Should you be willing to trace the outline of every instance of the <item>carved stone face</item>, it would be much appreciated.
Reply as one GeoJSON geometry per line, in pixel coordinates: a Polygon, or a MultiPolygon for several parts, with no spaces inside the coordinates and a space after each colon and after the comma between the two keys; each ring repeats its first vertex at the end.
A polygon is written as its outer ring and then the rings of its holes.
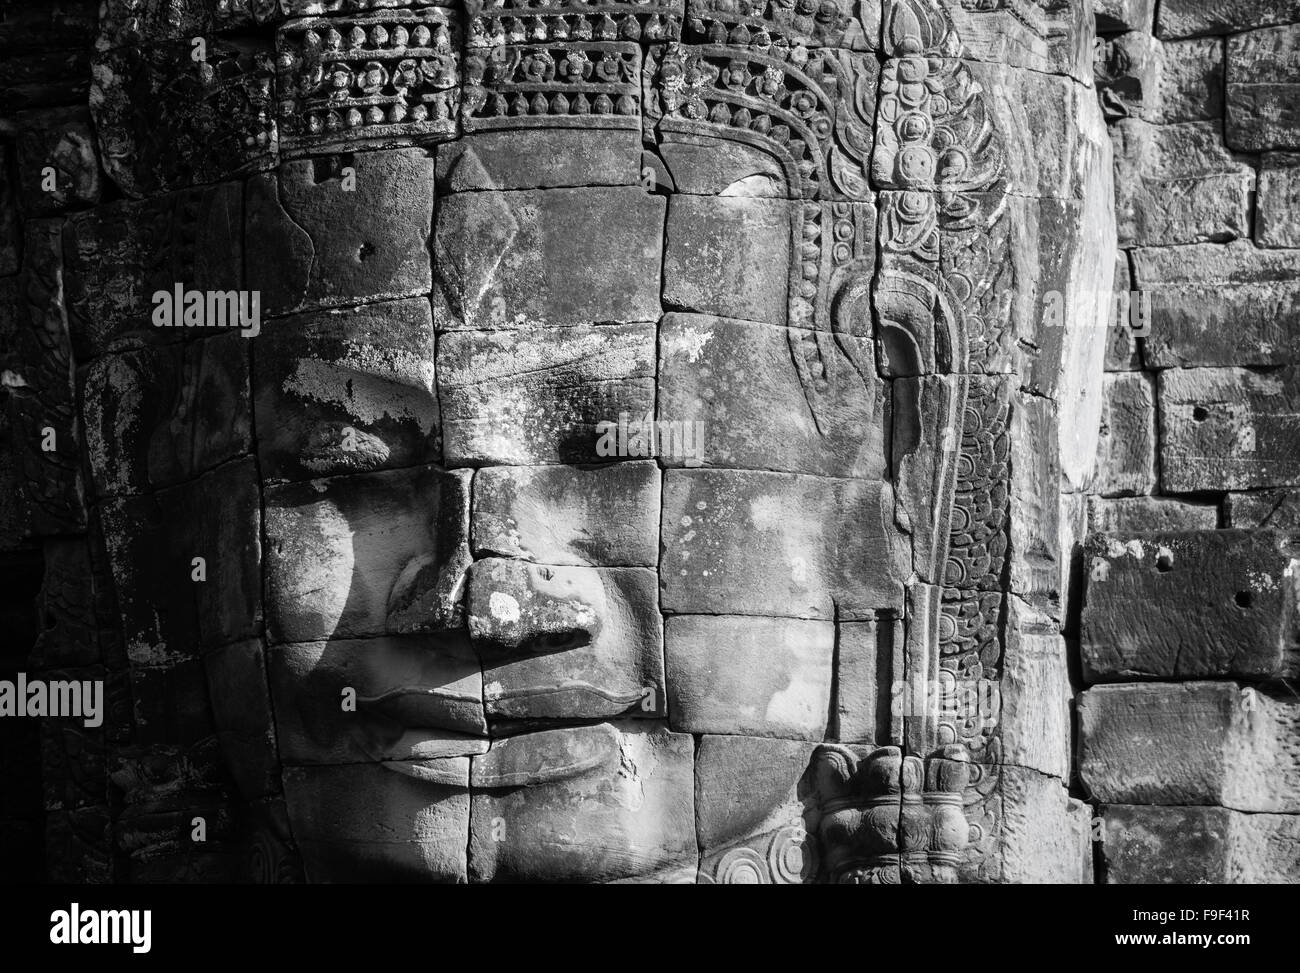
{"type": "MultiPolygon", "coordinates": [[[[207,679],[223,752],[244,797],[295,845],[309,880],[918,881],[990,876],[1001,826],[1003,748],[1027,748],[1024,732],[1004,736],[997,700],[1007,641],[1059,622],[1059,402],[1076,399],[1062,363],[1093,308],[1072,294],[1073,329],[1040,333],[1042,293],[1102,286],[1104,241],[1079,233],[1109,163],[1088,153],[1086,102],[1069,77],[1019,70],[965,49],[946,7],[927,0],[598,5],[370,8],[353,14],[303,0],[274,22],[275,46],[243,87],[251,130],[273,97],[277,139],[222,140],[248,178],[111,205],[74,219],[64,244],[75,265],[68,294],[89,361],[81,375],[90,463],[133,665],[190,664],[207,679]],[[258,336],[153,333],[101,297],[174,279],[192,288],[258,291],[263,319],[258,336]],[[1008,555],[1008,520],[1017,502],[1025,519],[1020,560],[1008,555]],[[979,706],[955,708],[947,691],[995,687],[979,706]],[[1061,140],[1033,162],[1027,135],[1061,140]],[[1040,119],[1025,116],[1022,87],[1042,102],[1040,119]]],[[[176,188],[177,167],[125,162],[124,186],[176,188]]],[[[1045,26],[1033,56],[1051,59],[1045,26]]]]}

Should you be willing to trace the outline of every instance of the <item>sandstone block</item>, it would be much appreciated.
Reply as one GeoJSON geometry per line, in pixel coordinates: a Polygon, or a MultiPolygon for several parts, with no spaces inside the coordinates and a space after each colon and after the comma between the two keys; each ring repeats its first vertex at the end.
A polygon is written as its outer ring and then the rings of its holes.
{"type": "Polygon", "coordinates": [[[254,462],[249,457],[226,465],[185,484],[148,495],[106,502],[102,507],[103,527],[128,657],[135,665],[169,665],[213,648],[256,636],[261,626],[261,513],[254,462]],[[195,580],[200,567],[193,560],[202,557],[203,580],[195,580]]]}
{"type": "Polygon", "coordinates": [[[641,180],[641,133],[634,129],[579,128],[575,129],[513,129],[472,133],[437,147],[436,159],[439,188],[443,194],[490,190],[504,191],[593,186],[633,186],[641,180]]]}
{"type": "Polygon", "coordinates": [[[173,485],[250,451],[252,443],[247,342],[234,332],[196,341],[107,354],[93,362],[82,375],[82,411],[92,484],[99,497],[131,494],[173,485]]]}
{"type": "Polygon", "coordinates": [[[1201,490],[1244,490],[1300,483],[1300,416],[1294,403],[1298,384],[1293,365],[1278,369],[1212,368],[1173,369],[1159,372],[1161,467],[1162,490],[1173,493],[1201,490]]]}
{"type": "Polygon", "coordinates": [[[309,882],[406,881],[460,883],[466,882],[466,844],[470,826],[469,757],[438,760],[311,767],[285,767],[284,776],[285,797],[294,838],[309,882]]]}
{"type": "Polygon", "coordinates": [[[1095,489],[1102,496],[1152,493],[1156,486],[1156,388],[1154,378],[1143,371],[1106,374],[1103,386],[1104,401],[1102,414],[1101,435],[1095,489]]]}
{"type": "Polygon", "coordinates": [[[63,245],[66,264],[65,288],[69,328],[79,363],[122,345],[138,345],[148,341],[171,341],[191,332],[184,329],[156,329],[151,326],[152,296],[158,290],[172,291],[177,283],[196,291],[236,291],[243,287],[243,211],[242,186],[235,182],[175,193],[144,201],[116,201],[70,217],[65,227],[63,245]]]}
{"type": "Polygon", "coordinates": [[[1257,152],[1281,149],[1300,149],[1300,83],[1297,78],[1300,67],[1300,23],[1249,31],[1229,36],[1227,44],[1227,110],[1225,133],[1227,144],[1238,151],[1257,152]]]}
{"type": "Polygon", "coordinates": [[[1260,170],[1255,241],[1260,247],[1300,248],[1300,154],[1268,153],[1263,156],[1260,170]]]}
{"type": "Polygon", "coordinates": [[[391,634],[436,633],[459,627],[463,620],[461,602],[468,563],[469,472],[444,472],[428,467],[353,475],[271,487],[265,489],[267,550],[267,630],[271,641],[303,642],[391,634]]]}
{"type": "Polygon", "coordinates": [[[429,304],[422,298],[370,305],[359,308],[305,313],[274,322],[258,338],[254,369],[259,455],[265,480],[292,480],[419,465],[440,460],[441,426],[434,375],[435,341],[429,304]]]}
{"type": "Polygon", "coordinates": [[[1162,0],[1158,16],[1157,32],[1161,38],[1187,37],[1204,34],[1222,34],[1249,30],[1274,24],[1284,24],[1300,20],[1300,2],[1296,0],[1162,0]]]}
{"type": "Polygon", "coordinates": [[[655,326],[651,324],[571,327],[558,331],[487,331],[446,333],[439,341],[437,369],[444,427],[444,447],[447,465],[592,463],[611,459],[602,453],[600,423],[618,423],[624,413],[634,422],[651,413],[654,405],[655,326]]]}
{"type": "Polygon", "coordinates": [[[457,193],[440,201],[434,236],[434,319],[438,330],[515,330],[656,321],[660,317],[659,276],[662,258],[665,199],[634,186],[507,192],[457,193]]]}
{"type": "Polygon", "coordinates": [[[1300,343],[1300,250],[1261,250],[1245,240],[1223,246],[1210,244],[1135,250],[1133,256],[1137,288],[1150,303],[1150,328],[1144,347],[1145,364],[1159,368],[1173,367],[1289,364],[1297,358],[1300,343]]]}
{"type": "Polygon", "coordinates": [[[662,625],[657,607],[655,572],[641,568],[551,567],[489,557],[476,562],[471,572],[467,605],[469,629],[482,660],[486,711],[492,719],[527,721],[556,718],[628,716],[642,718],[663,716],[665,705],[662,625]]]}
{"type": "MultiPolygon", "coordinates": [[[[1088,497],[1088,533],[1129,533],[1149,531],[1191,531],[1213,530],[1218,526],[1219,514],[1217,504],[1197,503],[1166,497],[1140,496],[1123,498],[1088,497]]],[[[1231,524],[1227,526],[1258,526],[1231,524]]]]}
{"type": "MultiPolygon", "coordinates": [[[[833,342],[818,342],[827,389],[819,392],[811,376],[802,375],[792,360],[794,340],[786,329],[717,317],[671,312],[665,316],[659,331],[658,415],[661,421],[703,422],[702,464],[709,467],[787,470],[798,473],[874,478],[885,476],[885,431],[888,425],[888,388],[875,372],[871,340],[844,335],[833,342]]],[[[683,465],[682,457],[664,457],[667,465],[683,465]]]]}
{"type": "Polygon", "coordinates": [[[1209,530],[1193,532],[1143,533],[1132,535],[1094,535],[1084,555],[1088,578],[1082,622],[1082,651],[1086,677],[1093,681],[1140,677],[1159,678],[1237,677],[1266,678],[1280,673],[1295,610],[1290,555],[1281,548],[1279,536],[1271,531],[1209,530]]]}
{"type": "Polygon", "coordinates": [[[593,467],[486,467],[477,472],[474,482],[473,541],[475,553],[514,557],[549,565],[577,564],[612,567],[627,566],[657,567],[661,476],[657,463],[637,461],[593,467]]]}
{"type": "Polygon", "coordinates": [[[1104,859],[1108,884],[1293,884],[1300,880],[1300,819],[1294,815],[1248,814],[1220,807],[1161,807],[1113,805],[1104,808],[1104,859]]]}
{"type": "Polygon", "coordinates": [[[1095,799],[1107,804],[1217,805],[1242,811],[1294,813],[1300,806],[1300,703],[1289,697],[1277,697],[1229,682],[1188,682],[1184,683],[1132,684],[1093,687],[1080,696],[1080,774],[1095,799]]]}
{"type": "Polygon", "coordinates": [[[818,868],[817,839],[808,837],[804,823],[806,794],[800,795],[815,743],[768,738],[706,735],[700,741],[695,764],[696,828],[701,849],[700,880],[713,883],[800,884],[816,881],[818,868]]]}
{"type": "Polygon", "coordinates": [[[689,736],[637,724],[603,724],[554,730],[497,740],[489,752],[473,758],[473,791],[468,856],[471,882],[567,881],[595,882],[637,878],[695,863],[697,854],[693,801],[693,742],[689,736]]]}
{"type": "Polygon", "coordinates": [[[1249,195],[1255,182],[1254,168],[1233,158],[1222,142],[1220,126],[1212,121],[1156,126],[1133,117],[1113,125],[1116,161],[1115,183],[1120,246],[1164,246],[1205,241],[1224,241],[1246,236],[1249,225],[1249,195]]]}
{"type": "Polygon", "coordinates": [[[668,613],[783,614],[813,618],[833,618],[836,604],[842,612],[900,607],[904,566],[910,553],[893,528],[893,497],[884,483],[763,472],[671,470],[665,475],[661,571],[663,606],[668,613]],[[804,510],[805,517],[789,518],[789,510],[804,510]],[[855,526],[849,537],[843,528],[848,523],[855,526]]]}
{"type": "Polygon", "coordinates": [[[247,185],[248,286],[260,291],[263,313],[272,315],[370,300],[395,298],[427,293],[432,285],[428,245],[434,201],[434,161],[425,150],[405,149],[282,162],[276,172],[255,176],[247,185]],[[354,188],[344,189],[345,178],[354,188]]]}
{"type": "Polygon", "coordinates": [[[679,732],[720,733],[818,741],[824,738],[830,706],[834,627],[829,621],[718,615],[668,616],[665,627],[665,656],[671,726],[679,732]]]}

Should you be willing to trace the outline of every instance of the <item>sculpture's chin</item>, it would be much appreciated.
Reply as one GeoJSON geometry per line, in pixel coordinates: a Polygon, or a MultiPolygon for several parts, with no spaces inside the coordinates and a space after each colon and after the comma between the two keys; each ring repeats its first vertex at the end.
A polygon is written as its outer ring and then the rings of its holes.
{"type": "Polygon", "coordinates": [[[286,797],[308,881],[416,881],[420,882],[664,880],[695,869],[693,745],[690,735],[671,733],[656,722],[630,720],[542,730],[499,739],[484,753],[428,759],[285,768],[286,797]]]}

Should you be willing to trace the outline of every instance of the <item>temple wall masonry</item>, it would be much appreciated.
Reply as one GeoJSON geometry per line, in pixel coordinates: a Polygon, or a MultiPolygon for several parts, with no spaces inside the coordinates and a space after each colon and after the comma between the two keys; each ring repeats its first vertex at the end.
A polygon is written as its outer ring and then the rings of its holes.
{"type": "Polygon", "coordinates": [[[1294,882],[1300,880],[1299,803],[1295,797],[1298,698],[1295,540],[1300,539],[1300,413],[1296,406],[1296,336],[1300,334],[1300,199],[1295,190],[1300,164],[1300,4],[1172,0],[1156,3],[1117,0],[1098,5],[1097,86],[1116,152],[1117,320],[1108,349],[1098,469],[1089,500],[1089,535],[1080,568],[1083,593],[1079,644],[1085,688],[1079,697],[1078,772],[1103,821],[1099,874],[1113,882],[1294,882]]]}

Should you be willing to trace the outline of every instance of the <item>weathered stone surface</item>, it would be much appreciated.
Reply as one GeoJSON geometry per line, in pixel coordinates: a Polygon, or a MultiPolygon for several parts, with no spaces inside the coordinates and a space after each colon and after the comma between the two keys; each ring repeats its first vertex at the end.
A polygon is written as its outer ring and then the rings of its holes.
{"type": "Polygon", "coordinates": [[[133,494],[164,487],[195,476],[251,450],[252,436],[248,379],[248,345],[238,334],[232,333],[183,344],[164,345],[109,354],[94,361],[84,373],[81,386],[82,413],[93,488],[100,497],[133,494]]]}
{"type": "Polygon", "coordinates": [[[1146,31],[1133,31],[1110,38],[1099,38],[1094,69],[1094,78],[1105,116],[1111,120],[1131,115],[1149,119],[1159,112],[1162,55],[1160,43],[1146,31]]]}
{"type": "Polygon", "coordinates": [[[664,456],[664,464],[775,470],[836,476],[882,478],[885,474],[885,441],[889,420],[889,389],[876,373],[871,340],[845,335],[832,342],[818,342],[826,389],[820,393],[811,378],[802,375],[792,360],[792,338],[785,328],[717,317],[673,312],[666,315],[659,330],[658,416],[661,422],[702,423],[702,448],[699,457],[664,456]]]}
{"type": "Polygon", "coordinates": [[[566,881],[592,882],[643,877],[664,870],[695,865],[697,854],[693,801],[693,743],[690,737],[657,727],[630,723],[550,730],[496,741],[488,753],[472,758],[472,804],[468,857],[471,882],[566,881]]]}
{"type": "Polygon", "coordinates": [[[1293,815],[1246,813],[1218,807],[1153,807],[1114,805],[1103,808],[1105,881],[1112,884],[1293,884],[1300,880],[1300,817],[1293,815]]]}
{"type": "Polygon", "coordinates": [[[469,473],[423,468],[351,475],[266,488],[267,630],[272,641],[301,642],[391,634],[437,633],[457,628],[463,620],[460,604],[468,562],[469,473]]]}
{"type": "Polygon", "coordinates": [[[901,607],[901,581],[909,552],[893,526],[893,502],[888,486],[882,483],[762,472],[669,470],[665,476],[662,533],[661,585],[664,611],[830,618],[840,612],[901,607]],[[808,511],[807,518],[790,519],[789,510],[808,511]]]}
{"type": "Polygon", "coordinates": [[[662,624],[657,611],[654,572],[639,568],[547,567],[520,561],[489,558],[475,562],[471,571],[466,607],[470,633],[483,661],[484,701],[490,717],[507,720],[619,716],[651,717],[664,715],[662,624]]]}
{"type": "Polygon", "coordinates": [[[1300,483],[1300,412],[1294,404],[1298,383],[1293,366],[1278,369],[1212,368],[1174,369],[1159,372],[1161,467],[1162,491],[1176,493],[1203,490],[1244,490],[1300,483]]]}
{"type": "Polygon", "coordinates": [[[1227,527],[1249,529],[1272,528],[1291,536],[1300,535],[1300,489],[1278,489],[1243,493],[1229,493],[1225,499],[1224,510],[1227,527]]]}
{"type": "Polygon", "coordinates": [[[255,176],[248,181],[246,238],[249,287],[260,291],[263,313],[273,314],[427,293],[432,285],[428,246],[434,199],[434,161],[425,150],[406,149],[285,162],[275,172],[255,176]]]}
{"type": "Polygon", "coordinates": [[[1154,377],[1143,372],[1108,373],[1103,386],[1104,403],[1102,416],[1098,471],[1095,489],[1100,496],[1147,495],[1155,490],[1157,478],[1156,459],[1156,390],[1154,377]]]}
{"type": "Polygon", "coordinates": [[[834,630],[831,621],[727,615],[670,615],[665,624],[665,657],[671,726],[680,732],[765,736],[817,741],[824,738],[830,707],[834,630]]]}
{"type": "Polygon", "coordinates": [[[401,881],[463,883],[466,879],[466,844],[470,827],[469,758],[459,757],[438,760],[284,768],[285,796],[295,842],[301,853],[307,880],[313,882],[401,881]]]}
{"type": "Polygon", "coordinates": [[[1199,38],[1185,41],[1167,41],[1161,45],[1161,75],[1159,81],[1159,111],[1152,120],[1168,124],[1222,118],[1224,111],[1225,65],[1225,48],[1222,38],[1199,38]]]}
{"type": "Polygon", "coordinates": [[[962,690],[973,690],[982,710],[976,715],[988,728],[1002,725],[1002,762],[1018,768],[1025,768],[1061,780],[1068,780],[1070,772],[1070,705],[1072,694],[1068,676],[1067,649],[1058,621],[1013,596],[1008,599],[1007,640],[1000,683],[983,686],[962,686],[962,690]],[[990,696],[991,712],[983,712],[984,696],[990,696]]]}
{"type": "Polygon", "coordinates": [[[280,792],[280,759],[272,713],[263,648],[260,638],[233,643],[206,654],[203,663],[207,686],[205,696],[211,701],[213,722],[224,764],[234,779],[241,796],[246,800],[265,797],[280,792]]]}
{"type": "Polygon", "coordinates": [[[17,131],[17,163],[23,212],[27,216],[46,216],[69,209],[93,206],[100,201],[103,188],[93,132],[88,112],[81,108],[20,112],[13,121],[17,131]],[[52,175],[52,188],[47,178],[52,175]]]}
{"type": "MultiPolygon", "coordinates": [[[[1037,9],[967,4],[944,4],[931,8],[918,5],[918,10],[942,9],[960,36],[965,54],[978,60],[1033,72],[1066,75],[1083,83],[1087,81],[1095,29],[1094,18],[1081,8],[1070,6],[1037,9]]],[[[896,10],[899,5],[885,4],[886,11],[896,10]]]]}
{"type": "Polygon", "coordinates": [[[903,714],[893,705],[900,692],[905,638],[902,618],[896,613],[881,613],[880,617],[857,621],[836,622],[833,694],[833,708],[826,739],[846,743],[886,743],[901,739],[903,714]]]}
{"type": "Polygon", "coordinates": [[[993,563],[999,563],[1009,547],[1009,587],[1029,605],[1059,620],[1070,552],[1062,550],[1061,507],[1059,493],[1062,476],[1058,429],[1064,434],[1054,401],[1017,392],[1013,394],[1009,435],[989,445],[980,444],[981,459],[989,464],[988,484],[974,477],[990,505],[1001,502],[997,471],[1000,450],[1009,450],[1010,494],[1004,518],[990,514],[982,524],[977,519],[984,509],[984,496],[979,496],[964,519],[967,528],[958,539],[973,535],[971,544],[951,547],[943,580],[962,589],[990,587],[987,572],[993,563]],[[989,530],[1005,523],[1005,536],[989,530]]]}
{"type": "Polygon", "coordinates": [[[1087,126],[1083,122],[1096,96],[1064,76],[1017,69],[1004,64],[964,61],[975,81],[985,89],[982,101],[1000,135],[1008,192],[1031,197],[1071,199],[1083,194],[1078,180],[1086,168],[1084,161],[1089,150],[1087,126]],[[1090,100],[1085,108],[1084,97],[1090,100]]]}
{"type": "Polygon", "coordinates": [[[1134,535],[1094,535],[1084,555],[1088,578],[1082,630],[1082,652],[1086,677],[1091,681],[1131,678],[1268,677],[1280,673],[1295,611],[1291,556],[1281,548],[1280,536],[1270,531],[1208,530],[1196,532],[1142,533],[1134,535]]]}
{"type": "Polygon", "coordinates": [[[98,43],[91,67],[93,77],[89,101],[106,173],[130,197],[140,197],[217,181],[272,165],[276,138],[273,111],[273,56],[266,41],[226,41],[216,37],[206,37],[206,58],[193,61],[190,39],[115,46],[98,43]]]}
{"type": "Polygon", "coordinates": [[[1163,38],[1187,37],[1204,34],[1222,34],[1248,30],[1273,24],[1282,24],[1300,21],[1300,2],[1296,0],[1161,0],[1158,16],[1157,33],[1163,38]]]}
{"type": "Polygon", "coordinates": [[[187,329],[157,329],[151,326],[152,295],[159,290],[171,292],[178,283],[188,290],[209,291],[240,290],[243,286],[244,247],[242,185],[230,182],[219,186],[175,193],[142,202],[116,201],[70,218],[64,228],[65,286],[69,326],[78,363],[110,350],[152,341],[171,341],[191,332],[187,329]]]}
{"type": "Polygon", "coordinates": [[[755,737],[705,735],[700,740],[695,763],[695,801],[697,834],[701,850],[700,881],[721,884],[805,884],[818,879],[817,839],[804,829],[807,799],[803,779],[816,743],[755,737]]]}
{"type": "Polygon", "coordinates": [[[456,193],[439,202],[433,250],[436,273],[433,306],[437,329],[502,329],[528,331],[540,328],[655,321],[660,317],[659,270],[662,260],[665,199],[631,186],[501,193],[493,192],[456,193]]]}
{"type": "Polygon", "coordinates": [[[1298,358],[1300,347],[1300,250],[1262,250],[1244,240],[1226,246],[1205,244],[1183,247],[1133,250],[1136,285],[1150,302],[1151,325],[1144,346],[1145,364],[1159,368],[1205,366],[1288,364],[1298,358]]]}
{"type": "Polygon", "coordinates": [[[1300,154],[1268,153],[1261,160],[1256,218],[1255,241],[1260,247],[1300,248],[1300,154]]]}
{"type": "Polygon", "coordinates": [[[1106,372],[1133,371],[1142,368],[1141,346],[1144,342],[1149,319],[1143,316],[1143,298],[1133,299],[1133,284],[1127,251],[1120,251],[1116,259],[1114,281],[1114,299],[1110,308],[1110,324],[1106,346],[1104,367],[1106,372]]]}
{"type": "Polygon", "coordinates": [[[79,531],[86,524],[81,461],[78,457],[83,441],[77,420],[72,348],[64,299],[64,264],[59,244],[60,224],[54,220],[30,220],[24,225],[23,268],[17,277],[0,280],[0,382],[9,441],[14,492],[9,501],[16,530],[10,543],[21,538],[79,531]]]}
{"type": "Polygon", "coordinates": [[[298,479],[412,466],[440,459],[441,429],[434,374],[435,340],[428,300],[411,299],[356,308],[296,315],[269,325],[258,339],[254,370],[259,455],[266,480],[298,479]]]}
{"type": "Polygon", "coordinates": [[[655,329],[653,324],[575,327],[562,330],[455,332],[443,335],[439,342],[437,372],[444,427],[444,450],[448,465],[576,463],[596,463],[611,458],[599,452],[601,422],[617,423],[623,413],[635,420],[652,413],[654,401],[655,329]]]}
{"type": "Polygon", "coordinates": [[[1106,804],[1219,805],[1241,811],[1294,813],[1300,806],[1300,704],[1290,697],[1277,697],[1229,682],[1191,682],[1187,683],[1101,686],[1087,690],[1079,699],[1081,777],[1094,798],[1106,804]]]}
{"type": "Polygon", "coordinates": [[[742,196],[694,196],[678,194],[670,198],[665,233],[663,268],[663,302],[673,308],[785,326],[788,319],[789,275],[780,272],[753,274],[755,267],[790,268],[798,215],[795,202],[742,196]]]}
{"type": "Polygon", "coordinates": [[[340,764],[433,759],[469,755],[487,750],[479,660],[464,637],[405,636],[281,645],[269,649],[268,665],[281,760],[290,765],[340,764]],[[348,689],[354,693],[354,705],[347,709],[348,689]]]}
{"type": "Polygon", "coordinates": [[[1100,41],[1095,74],[1105,114],[1111,119],[1132,116],[1154,123],[1165,124],[1222,119],[1224,112],[1225,47],[1223,39],[1217,37],[1161,42],[1146,32],[1136,31],[1100,41]]]}
{"type": "MultiPolygon", "coordinates": [[[[1190,502],[1172,498],[1148,496],[1110,499],[1091,496],[1088,500],[1088,533],[1130,533],[1148,531],[1175,531],[1214,530],[1219,524],[1218,504],[1190,502]]],[[[1229,523],[1225,526],[1257,526],[1261,525],[1229,523]]]]}
{"type": "Polygon", "coordinates": [[[1156,4],[1155,0],[1095,0],[1094,9],[1098,31],[1108,33],[1119,31],[1145,31],[1149,33],[1153,29],[1156,4]]]}
{"type": "Polygon", "coordinates": [[[661,476],[656,463],[641,461],[593,467],[487,467],[475,473],[472,527],[474,553],[514,557],[549,565],[579,564],[608,567],[631,566],[657,567],[661,476]]]}
{"type": "Polygon", "coordinates": [[[657,184],[675,193],[708,196],[720,195],[749,197],[798,198],[802,195],[802,185],[792,184],[782,163],[769,152],[744,142],[701,138],[690,133],[661,132],[655,155],[648,153],[644,163],[653,169],[657,184]]]}
{"type": "Polygon", "coordinates": [[[436,154],[439,190],[444,194],[486,190],[520,190],[591,186],[630,186],[641,182],[641,135],[636,129],[548,129],[477,132],[438,147],[436,154]]]}
{"type": "Polygon", "coordinates": [[[1115,181],[1120,246],[1164,246],[1205,241],[1225,241],[1248,235],[1250,194],[1256,181],[1253,167],[1234,158],[1223,145],[1220,126],[1209,121],[1156,126],[1136,118],[1126,118],[1111,128],[1115,141],[1116,166],[1115,181]]]}
{"type": "Polygon", "coordinates": [[[1002,807],[997,874],[982,877],[1015,884],[1089,884],[1093,882],[1091,819],[1091,806],[1069,797],[1064,781],[1028,769],[1007,765],[998,770],[1002,807]]]}
{"type": "Polygon", "coordinates": [[[261,626],[261,514],[254,461],[247,459],[231,462],[190,482],[149,495],[105,502],[102,507],[104,533],[128,655],[134,665],[168,665],[220,646],[256,636],[261,626]],[[205,580],[192,580],[200,569],[192,560],[202,557],[205,580]]]}
{"type": "Polygon", "coordinates": [[[1300,86],[1300,23],[1233,34],[1227,41],[1227,113],[1225,129],[1226,144],[1239,151],[1256,152],[1283,149],[1300,149],[1300,86]]]}

